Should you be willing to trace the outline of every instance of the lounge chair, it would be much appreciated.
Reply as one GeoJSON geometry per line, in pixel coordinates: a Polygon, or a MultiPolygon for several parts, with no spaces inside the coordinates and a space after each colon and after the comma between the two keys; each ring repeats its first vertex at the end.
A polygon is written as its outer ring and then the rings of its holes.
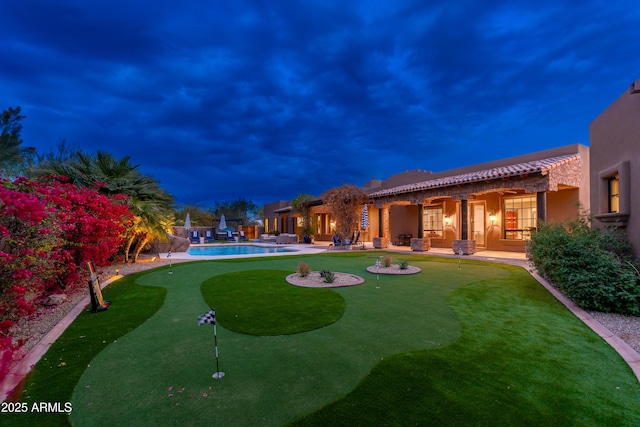
{"type": "Polygon", "coordinates": [[[192,243],[199,243],[199,232],[197,231],[192,231],[191,233],[190,231],[190,236],[192,243]]]}
{"type": "Polygon", "coordinates": [[[208,231],[205,231],[205,241],[208,242],[213,242],[214,240],[213,235],[212,237],[212,232],[210,230],[206,230],[208,231]]]}
{"type": "Polygon", "coordinates": [[[231,231],[227,231],[226,234],[226,240],[229,241],[235,242],[236,241],[234,237],[232,232],[231,231]]]}
{"type": "Polygon", "coordinates": [[[243,241],[247,241],[248,239],[245,235],[244,231],[239,231],[239,240],[243,241]]]}

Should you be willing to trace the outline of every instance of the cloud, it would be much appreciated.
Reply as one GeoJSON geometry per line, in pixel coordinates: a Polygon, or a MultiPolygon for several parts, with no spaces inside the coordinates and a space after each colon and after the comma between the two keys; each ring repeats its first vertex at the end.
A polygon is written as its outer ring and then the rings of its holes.
{"type": "Polygon", "coordinates": [[[5,53],[0,71],[0,88],[7,106],[21,105],[26,116],[22,133],[26,144],[46,150],[63,139],[88,151],[103,149],[118,155],[129,155],[182,202],[210,203],[244,196],[258,202],[292,198],[301,192],[317,194],[342,183],[362,184],[374,176],[382,179],[406,169],[442,170],[580,141],[588,144],[588,124],[636,78],[640,63],[633,44],[640,11],[627,2],[611,2],[606,9],[598,2],[543,4],[527,1],[454,2],[274,2],[242,1],[219,4],[191,2],[95,2],[61,1],[54,3],[25,0],[8,4],[0,19],[0,49],[5,53]]]}

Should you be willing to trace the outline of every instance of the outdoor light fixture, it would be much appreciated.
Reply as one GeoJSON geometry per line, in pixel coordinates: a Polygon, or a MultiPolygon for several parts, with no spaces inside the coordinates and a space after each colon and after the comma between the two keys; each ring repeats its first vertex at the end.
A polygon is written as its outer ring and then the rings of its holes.
{"type": "Polygon", "coordinates": [[[496,219],[496,217],[495,213],[491,213],[489,216],[489,219],[492,224],[495,223],[496,219]]]}
{"type": "Polygon", "coordinates": [[[119,269],[116,269],[115,274],[116,272],[116,276],[119,276],[119,269]]]}
{"type": "Polygon", "coordinates": [[[445,216],[444,221],[446,225],[450,225],[451,223],[451,218],[449,216],[445,216]]]}

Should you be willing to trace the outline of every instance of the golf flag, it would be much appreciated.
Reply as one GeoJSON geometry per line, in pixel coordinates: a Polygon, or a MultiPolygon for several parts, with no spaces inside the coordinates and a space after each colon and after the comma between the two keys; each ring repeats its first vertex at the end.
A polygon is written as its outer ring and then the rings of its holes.
{"type": "Polygon", "coordinates": [[[206,313],[199,317],[198,326],[200,326],[205,323],[207,323],[215,325],[216,324],[215,317],[215,309],[212,308],[209,312],[206,313]]]}

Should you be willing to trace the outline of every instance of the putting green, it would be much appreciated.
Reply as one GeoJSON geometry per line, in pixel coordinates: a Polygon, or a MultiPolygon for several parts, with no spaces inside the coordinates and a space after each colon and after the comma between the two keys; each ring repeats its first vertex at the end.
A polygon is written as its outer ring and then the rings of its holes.
{"type": "MultiPolygon", "coordinates": [[[[444,346],[454,341],[460,331],[455,315],[446,303],[446,297],[452,290],[482,278],[507,276],[507,272],[495,266],[469,265],[459,271],[454,264],[416,262],[424,272],[413,276],[384,277],[377,289],[375,276],[364,272],[371,260],[365,257],[331,258],[332,270],[366,275],[366,282],[362,286],[334,289],[346,301],[346,311],[339,321],[322,328],[292,335],[260,337],[234,332],[218,324],[217,335],[221,370],[227,374],[220,381],[210,378],[216,369],[213,342],[213,328],[208,325],[197,327],[197,317],[210,309],[200,293],[201,284],[211,278],[223,274],[269,268],[294,272],[299,258],[288,257],[247,262],[204,262],[174,267],[172,276],[165,270],[154,271],[142,276],[138,281],[142,285],[166,287],[167,295],[163,308],[140,327],[110,345],[94,359],[79,381],[73,395],[71,421],[76,425],[108,424],[120,418],[132,425],[170,424],[183,425],[187,419],[193,424],[222,425],[281,425],[295,420],[345,395],[357,385],[378,362],[391,355],[408,351],[444,346]]],[[[321,257],[304,259],[315,268],[323,268],[321,257]]],[[[227,314],[213,303],[221,319],[227,314]]],[[[243,296],[249,301],[257,296],[250,294],[243,296]]]]}
{"type": "Polygon", "coordinates": [[[293,286],[282,280],[291,272],[276,270],[251,270],[217,275],[202,284],[203,295],[210,306],[215,306],[217,322],[222,326],[232,331],[254,335],[283,335],[304,332],[319,328],[335,322],[343,315],[346,304],[341,295],[330,289],[316,289],[293,286]]]}

